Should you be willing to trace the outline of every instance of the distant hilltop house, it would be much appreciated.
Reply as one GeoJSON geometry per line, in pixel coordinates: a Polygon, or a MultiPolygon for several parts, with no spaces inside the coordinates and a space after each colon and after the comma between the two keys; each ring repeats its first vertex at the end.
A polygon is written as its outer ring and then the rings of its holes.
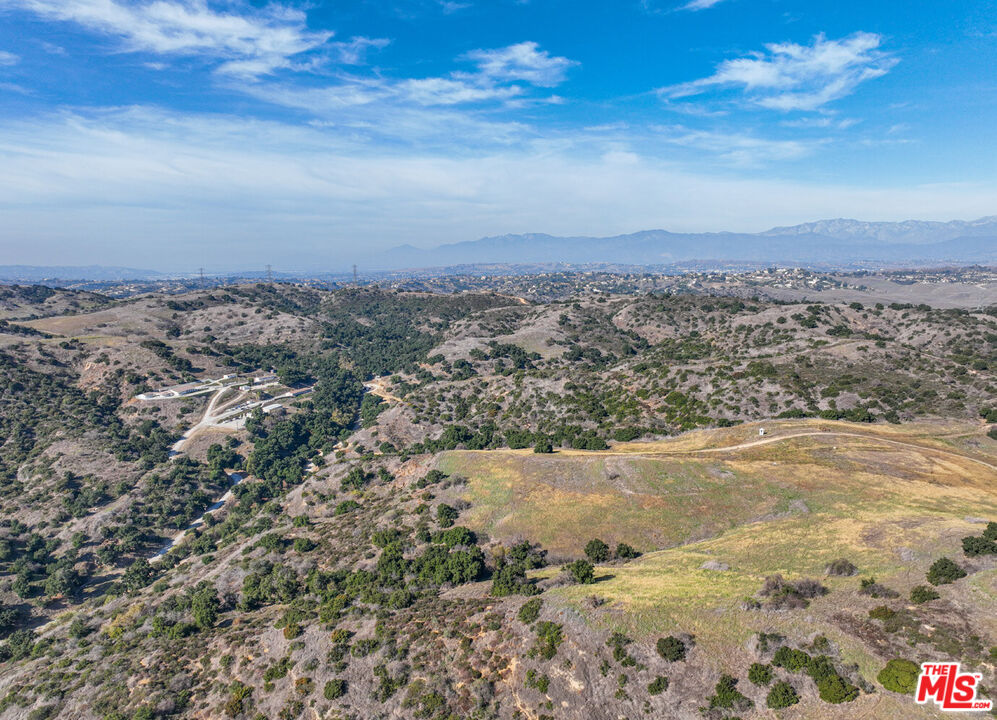
{"type": "Polygon", "coordinates": [[[186,396],[197,392],[203,389],[203,385],[197,382],[174,386],[162,390],[139,394],[137,397],[143,400],[175,398],[186,396]]]}
{"type": "Polygon", "coordinates": [[[251,383],[245,384],[238,387],[242,391],[247,391],[270,384],[275,384],[279,382],[276,374],[269,374],[252,378],[251,383]]]}

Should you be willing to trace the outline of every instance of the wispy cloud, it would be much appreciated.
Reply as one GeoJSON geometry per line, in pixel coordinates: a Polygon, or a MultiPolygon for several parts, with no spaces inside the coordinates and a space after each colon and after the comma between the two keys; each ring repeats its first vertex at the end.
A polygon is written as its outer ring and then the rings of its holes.
{"type": "Polygon", "coordinates": [[[0,51],[0,66],[12,66],[17,64],[21,61],[18,55],[5,51],[0,51]]]}
{"type": "Polygon", "coordinates": [[[470,2],[457,2],[453,0],[439,0],[439,4],[444,14],[450,14],[472,6],[470,2]]]}
{"type": "Polygon", "coordinates": [[[540,49],[536,42],[523,42],[506,47],[492,50],[474,50],[464,56],[477,64],[481,76],[497,82],[512,81],[525,81],[537,86],[552,87],[564,81],[567,70],[579,64],[567,58],[552,56],[546,51],[540,49]]]}
{"type": "Polygon", "coordinates": [[[798,140],[779,140],[763,138],[744,133],[735,133],[694,129],[679,125],[655,127],[657,138],[667,143],[708,152],[717,156],[731,165],[744,166],[755,166],[769,164],[774,161],[796,160],[811,155],[819,145],[825,144],[827,140],[804,141],[798,140]]]}
{"type": "Polygon", "coordinates": [[[474,78],[461,79],[438,77],[419,79],[408,79],[396,84],[393,88],[400,97],[420,105],[452,105],[509,99],[522,93],[522,88],[515,86],[497,86],[487,83],[476,82],[474,78]]]}
{"type": "Polygon", "coordinates": [[[857,124],[861,121],[856,118],[839,118],[827,115],[819,116],[805,116],[784,120],[780,124],[785,127],[810,129],[815,128],[826,128],[844,130],[857,124]]]}
{"type": "Polygon", "coordinates": [[[700,95],[712,90],[735,88],[743,91],[748,101],[758,106],[779,111],[813,111],[850,94],[863,82],[885,75],[899,60],[880,49],[882,38],[878,34],[859,32],[839,40],[829,40],[822,34],[815,36],[811,45],[791,43],[774,43],[766,45],[764,52],[755,52],[746,57],[726,60],[718,65],[712,76],[664,88],[659,91],[663,97],[674,99],[700,95]]]}
{"type": "Polygon", "coordinates": [[[294,58],[322,47],[332,36],[333,32],[308,30],[305,13],[288,5],[271,3],[260,8],[241,2],[209,4],[208,0],[147,0],[135,2],[120,0],[0,0],[0,7],[15,8],[30,11],[45,19],[75,23],[89,30],[120,39],[125,50],[167,55],[200,56],[219,59],[218,72],[244,76],[260,76],[291,66],[294,58]],[[226,9],[214,9],[221,4],[226,9]]]}
{"type": "Polygon", "coordinates": [[[334,50],[340,63],[348,65],[359,65],[365,63],[368,50],[373,49],[377,50],[382,49],[390,44],[390,40],[381,38],[354,37],[347,41],[329,43],[330,47],[334,50]]]}
{"type": "MultiPolygon", "coordinates": [[[[533,42],[524,42],[502,48],[473,50],[457,59],[475,65],[474,71],[456,70],[446,75],[417,78],[394,78],[379,76],[339,74],[335,82],[324,87],[304,86],[299,83],[264,81],[235,83],[236,89],[273,104],[306,110],[321,117],[335,116],[337,122],[360,126],[377,125],[379,130],[392,128],[391,119],[405,116],[405,126],[410,125],[416,113],[426,108],[473,107],[489,104],[512,108],[530,102],[560,103],[560,97],[539,97],[534,88],[547,88],[564,82],[567,70],[578,63],[563,57],[552,56],[533,42]]],[[[447,124],[436,129],[450,131],[457,128],[479,126],[483,123],[472,117],[465,117],[454,125],[452,116],[447,124]]],[[[509,124],[502,122],[503,131],[496,134],[504,137],[509,124]]],[[[500,125],[493,121],[483,121],[489,127],[500,125]]]]}
{"type": "Polygon", "coordinates": [[[688,0],[683,4],[675,5],[674,0],[670,3],[666,0],[639,0],[639,5],[645,12],[655,15],[663,15],[678,12],[687,11],[694,12],[709,9],[727,0],[688,0]]]}
{"type": "Polygon", "coordinates": [[[697,11],[711,8],[725,0],[692,0],[679,8],[683,10],[697,11]]]}

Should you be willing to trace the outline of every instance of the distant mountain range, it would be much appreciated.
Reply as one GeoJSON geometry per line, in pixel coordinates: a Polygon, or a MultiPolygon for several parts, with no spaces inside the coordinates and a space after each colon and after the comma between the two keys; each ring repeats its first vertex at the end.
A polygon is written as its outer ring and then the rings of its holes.
{"type": "Polygon", "coordinates": [[[663,230],[652,230],[610,237],[560,237],[543,234],[506,235],[424,249],[407,246],[396,247],[371,262],[383,268],[448,266],[462,264],[509,263],[602,263],[656,265],[693,261],[732,261],[813,264],[847,267],[876,263],[892,266],[950,263],[991,263],[997,261],[997,215],[973,221],[931,222],[922,221],[888,222],[866,222],[844,219],[826,220],[789,227],[779,227],[760,233],[674,233],[663,230]]]}
{"type": "MultiPolygon", "coordinates": [[[[425,249],[406,245],[355,259],[363,272],[499,264],[619,265],[656,266],[695,262],[728,262],[812,266],[843,269],[853,268],[927,266],[949,264],[997,264],[997,215],[970,221],[932,222],[928,221],[868,222],[845,219],[824,220],[788,227],[778,227],[759,233],[675,233],[663,230],[651,230],[609,237],[561,237],[544,234],[501,235],[425,249]]],[[[74,280],[105,282],[164,279],[177,276],[152,270],[99,266],[11,266],[0,266],[0,281],[26,283],[74,280]]],[[[330,253],[330,267],[299,273],[273,273],[283,279],[340,273],[348,268],[333,267],[330,253]]],[[[232,272],[230,278],[263,277],[263,272],[232,272]]]]}

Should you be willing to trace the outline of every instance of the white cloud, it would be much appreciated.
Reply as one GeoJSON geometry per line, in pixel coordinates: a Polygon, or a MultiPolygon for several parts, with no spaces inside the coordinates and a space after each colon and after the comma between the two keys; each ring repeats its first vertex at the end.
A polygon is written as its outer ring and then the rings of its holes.
{"type": "Polygon", "coordinates": [[[564,81],[567,70],[578,63],[567,58],[552,56],[546,51],[540,50],[536,42],[522,42],[504,48],[488,50],[474,50],[464,56],[478,65],[480,75],[497,82],[514,81],[524,81],[540,87],[552,87],[564,81]]]}
{"type": "Polygon", "coordinates": [[[552,56],[532,42],[525,42],[503,48],[471,51],[458,59],[473,62],[477,68],[475,72],[456,71],[444,76],[396,79],[380,76],[339,75],[337,83],[318,88],[285,83],[265,82],[236,83],[233,87],[267,102],[307,110],[321,116],[335,112],[340,122],[351,122],[341,114],[344,109],[366,107],[369,122],[381,124],[407,106],[411,109],[482,105],[486,103],[499,104],[508,109],[521,106],[528,102],[559,104],[564,100],[557,95],[538,98],[529,86],[550,87],[563,81],[566,70],[577,63],[565,58],[552,56]]]}
{"type": "MultiPolygon", "coordinates": [[[[216,71],[231,88],[269,102],[315,111],[307,102],[317,102],[318,113],[336,108],[352,108],[380,103],[418,107],[442,107],[491,102],[524,104],[529,99],[524,85],[547,88],[560,84],[574,61],[545,52],[534,42],[524,42],[496,49],[477,49],[458,59],[475,64],[474,72],[458,71],[442,77],[392,79],[378,75],[363,77],[340,74],[334,83],[319,88],[286,82],[277,83],[267,77],[280,69],[313,72],[331,58],[341,65],[364,65],[366,52],[387,46],[390,40],[355,36],[347,41],[330,41],[334,33],[309,30],[304,12],[275,2],[256,9],[245,0],[67,0],[0,0],[0,8],[20,8],[51,20],[73,22],[91,30],[119,38],[127,50],[147,52],[162,56],[178,55],[210,57],[217,62],[216,71]]],[[[157,60],[144,65],[160,71],[168,66],[157,60]]],[[[533,101],[553,103],[562,102],[558,96],[533,101]]]]}
{"type": "Polygon", "coordinates": [[[509,99],[522,93],[522,89],[516,86],[497,86],[459,79],[435,77],[431,78],[405,80],[394,86],[405,99],[421,105],[452,105],[495,100],[509,99]]]}
{"type": "Polygon", "coordinates": [[[747,57],[726,60],[718,65],[714,74],[699,80],[664,88],[659,92],[666,98],[680,98],[698,95],[714,89],[737,88],[743,90],[750,102],[762,107],[783,111],[813,111],[852,93],[860,83],[885,75],[899,60],[878,49],[882,39],[878,34],[859,32],[839,40],[829,40],[822,34],[815,37],[812,44],[806,46],[793,43],[773,43],[765,46],[766,51],[753,53],[747,57]]]}
{"type": "Polygon", "coordinates": [[[291,66],[294,57],[321,48],[334,33],[308,30],[305,13],[288,6],[272,3],[258,9],[240,2],[223,4],[225,8],[237,8],[240,12],[215,9],[207,0],[145,0],[134,2],[119,0],[0,0],[0,7],[24,9],[50,20],[73,22],[90,30],[120,39],[126,50],[167,55],[204,56],[220,60],[219,72],[235,75],[258,76],[291,66]]]}
{"type": "Polygon", "coordinates": [[[355,37],[348,41],[330,43],[330,47],[336,51],[338,61],[344,64],[351,65],[359,65],[366,62],[366,56],[368,49],[382,49],[391,43],[386,39],[378,39],[363,37],[355,37]]]}
{"type": "Polygon", "coordinates": [[[471,3],[465,2],[456,2],[452,0],[439,0],[439,4],[444,14],[450,14],[466,8],[471,7],[471,3]]]}
{"type": "Polygon", "coordinates": [[[0,51],[0,66],[12,66],[17,64],[21,61],[18,55],[5,51],[0,51]]]}
{"type": "Polygon", "coordinates": [[[679,9],[686,10],[697,11],[710,8],[725,0],[691,0],[679,9]]]}
{"type": "Polygon", "coordinates": [[[838,118],[828,115],[822,115],[818,116],[807,116],[799,117],[789,120],[783,120],[780,124],[786,127],[810,129],[811,128],[827,128],[844,130],[857,124],[862,121],[856,118],[838,118]]]}

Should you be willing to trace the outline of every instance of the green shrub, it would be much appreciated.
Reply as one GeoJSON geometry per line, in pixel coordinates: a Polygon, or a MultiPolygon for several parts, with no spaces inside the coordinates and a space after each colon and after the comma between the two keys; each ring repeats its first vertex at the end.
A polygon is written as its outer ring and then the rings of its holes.
{"type": "Polygon", "coordinates": [[[656,648],[659,655],[668,662],[673,662],[682,661],[686,659],[687,649],[685,643],[677,637],[671,636],[663,638],[659,638],[656,644],[656,648]]]}
{"type": "Polygon", "coordinates": [[[959,579],[966,577],[967,573],[957,564],[947,557],[942,557],[935,561],[929,569],[926,576],[928,581],[933,585],[949,584],[959,579]]]}
{"type": "Polygon", "coordinates": [[[342,515],[360,508],[360,504],[354,500],[350,499],[339,503],[336,507],[334,513],[336,515],[342,515]]]}
{"type": "Polygon", "coordinates": [[[543,602],[541,598],[533,598],[525,603],[520,609],[518,613],[519,620],[527,624],[531,624],[538,618],[543,602]]]}
{"type": "Polygon", "coordinates": [[[534,627],[537,637],[534,645],[530,652],[531,656],[536,655],[544,659],[550,660],[556,655],[558,646],[563,642],[563,633],[561,625],[548,621],[541,621],[534,627]]]}
{"type": "Polygon", "coordinates": [[[897,658],[890,660],[877,676],[878,682],[888,690],[903,694],[913,694],[920,672],[920,667],[912,661],[897,658]]]}
{"type": "Polygon", "coordinates": [[[252,694],[252,688],[237,680],[231,684],[229,697],[224,706],[224,713],[230,717],[235,717],[241,714],[244,710],[244,701],[252,694]]]}
{"type": "Polygon", "coordinates": [[[618,428],[614,430],[613,437],[616,441],[623,442],[628,442],[634,440],[644,434],[644,429],[633,427],[628,427],[626,428],[618,428]]]}
{"type": "Polygon", "coordinates": [[[535,595],[540,592],[539,588],[526,577],[526,568],[523,563],[516,562],[508,563],[500,560],[493,574],[490,592],[492,596],[501,597],[514,594],[527,595],[535,595]]]}
{"type": "Polygon", "coordinates": [[[669,681],[667,677],[662,676],[658,676],[647,686],[648,693],[651,695],[658,695],[666,691],[669,686],[669,681]]]}
{"type": "Polygon", "coordinates": [[[726,674],[721,676],[715,687],[715,693],[709,699],[709,708],[718,708],[731,709],[739,711],[743,711],[753,707],[754,703],[749,699],[737,690],[737,679],[732,676],[726,674]]]}
{"type": "Polygon", "coordinates": [[[594,568],[592,564],[584,560],[577,560],[565,566],[575,581],[581,584],[590,584],[594,582],[594,568]]]}
{"type": "Polygon", "coordinates": [[[634,548],[628,544],[624,543],[619,543],[616,548],[615,555],[616,558],[625,560],[639,557],[640,553],[634,548]]]}
{"type": "Polygon", "coordinates": [[[767,708],[775,709],[786,708],[798,703],[800,698],[795,689],[788,683],[784,681],[777,681],[772,687],[767,696],[766,701],[767,708]]]}
{"type": "Polygon", "coordinates": [[[816,683],[821,699],[828,703],[837,704],[852,701],[858,697],[859,689],[840,676],[829,658],[825,655],[820,655],[809,659],[806,665],[806,672],[816,683]]]}
{"type": "Polygon", "coordinates": [[[458,546],[470,546],[475,545],[477,541],[477,537],[475,533],[467,528],[462,526],[457,526],[436,534],[432,538],[434,542],[439,542],[446,545],[451,548],[458,546]]]}
{"type": "Polygon", "coordinates": [[[302,553],[309,552],[317,547],[317,544],[309,538],[299,537],[293,541],[293,547],[296,552],[302,553]]]}
{"type": "Polygon", "coordinates": [[[810,656],[804,651],[791,648],[787,646],[781,646],[775,653],[772,662],[773,665],[783,668],[792,672],[798,672],[807,666],[807,664],[810,660],[810,656]]]}
{"type": "Polygon", "coordinates": [[[606,645],[613,648],[613,659],[625,667],[633,667],[637,665],[637,660],[627,652],[626,648],[632,641],[624,634],[617,631],[612,633],[607,640],[606,645]]]}
{"type": "Polygon", "coordinates": [[[910,595],[911,602],[918,604],[922,604],[939,598],[940,594],[936,591],[924,585],[919,585],[912,588],[910,595]]]}
{"type": "Polygon", "coordinates": [[[984,537],[972,536],[962,538],[962,545],[964,553],[967,557],[977,557],[983,555],[997,554],[997,542],[984,537]]]}
{"type": "Polygon", "coordinates": [[[458,511],[450,505],[442,504],[437,507],[437,522],[441,528],[447,528],[453,526],[458,516],[458,511]]]}
{"type": "Polygon", "coordinates": [[[819,680],[817,684],[820,698],[826,702],[833,704],[838,704],[855,700],[859,694],[859,690],[856,686],[852,685],[839,675],[835,674],[819,680]]]}
{"type": "Polygon", "coordinates": [[[532,451],[537,454],[551,454],[555,451],[550,440],[546,438],[538,439],[532,451]]]}
{"type": "Polygon", "coordinates": [[[894,618],[898,613],[885,605],[881,605],[869,611],[869,618],[876,619],[886,622],[894,618]]]}
{"type": "Polygon", "coordinates": [[[327,682],[324,687],[323,696],[328,700],[334,700],[343,696],[347,691],[347,684],[345,680],[341,679],[334,679],[327,682]]]}
{"type": "Polygon", "coordinates": [[[748,677],[749,681],[755,685],[760,686],[768,685],[771,681],[773,676],[772,670],[770,665],[755,662],[749,667],[748,677]]]}
{"type": "Polygon", "coordinates": [[[589,541],[585,546],[584,551],[589,560],[593,563],[597,563],[606,562],[610,556],[610,549],[608,545],[600,539],[596,538],[589,541]]]}
{"type": "Polygon", "coordinates": [[[524,684],[527,687],[536,689],[542,693],[546,693],[548,691],[550,681],[548,675],[538,675],[536,670],[531,668],[527,671],[524,684]]]}

